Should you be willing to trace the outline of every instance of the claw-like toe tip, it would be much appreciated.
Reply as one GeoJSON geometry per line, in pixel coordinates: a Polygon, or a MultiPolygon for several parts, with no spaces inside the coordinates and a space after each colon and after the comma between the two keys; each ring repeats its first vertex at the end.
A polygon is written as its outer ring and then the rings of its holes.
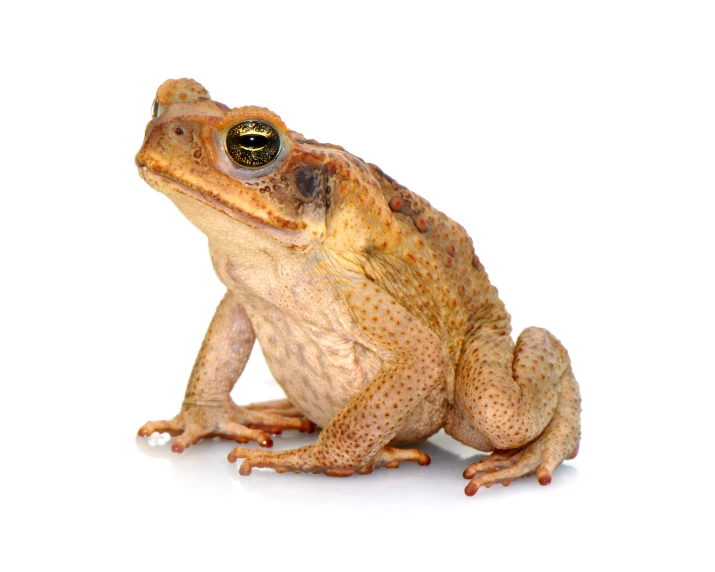
{"type": "Polygon", "coordinates": [[[271,438],[267,436],[266,435],[265,439],[260,440],[259,443],[260,446],[266,448],[270,448],[273,446],[273,442],[271,438]]]}
{"type": "Polygon", "coordinates": [[[333,469],[328,469],[324,471],[325,475],[333,477],[347,477],[352,475],[355,471],[351,469],[339,468],[331,468],[333,469]]]}
{"type": "Polygon", "coordinates": [[[550,471],[547,469],[539,469],[537,473],[537,479],[540,485],[545,486],[549,485],[552,481],[552,477],[550,471]]]}
{"type": "Polygon", "coordinates": [[[471,482],[466,486],[464,491],[467,496],[474,496],[478,490],[479,487],[472,482],[471,482]]]}
{"type": "Polygon", "coordinates": [[[248,476],[252,473],[252,468],[248,461],[244,461],[241,465],[239,469],[239,474],[242,476],[248,476]]]}
{"type": "Polygon", "coordinates": [[[175,442],[176,443],[173,443],[171,447],[171,451],[175,453],[181,453],[185,450],[184,446],[180,444],[175,442]]]}
{"type": "Polygon", "coordinates": [[[463,478],[468,479],[472,479],[477,473],[477,471],[471,467],[467,467],[464,471],[463,474],[463,478]]]}

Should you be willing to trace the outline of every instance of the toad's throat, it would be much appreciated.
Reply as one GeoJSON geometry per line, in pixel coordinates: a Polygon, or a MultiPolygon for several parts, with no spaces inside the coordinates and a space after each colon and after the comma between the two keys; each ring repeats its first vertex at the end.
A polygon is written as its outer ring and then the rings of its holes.
{"type": "Polygon", "coordinates": [[[171,198],[174,193],[193,199],[223,214],[236,221],[270,234],[286,237],[295,235],[306,228],[304,223],[278,217],[271,213],[267,213],[265,219],[256,216],[237,205],[229,203],[214,193],[203,189],[195,188],[161,173],[152,170],[142,165],[139,169],[140,176],[153,188],[171,198]]]}

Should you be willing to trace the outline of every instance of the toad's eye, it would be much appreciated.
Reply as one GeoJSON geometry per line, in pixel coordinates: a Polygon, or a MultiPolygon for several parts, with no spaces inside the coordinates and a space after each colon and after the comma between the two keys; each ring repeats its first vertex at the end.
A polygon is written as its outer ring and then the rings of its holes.
{"type": "Polygon", "coordinates": [[[156,97],[152,104],[151,115],[152,119],[156,119],[160,115],[161,115],[166,108],[166,106],[160,103],[156,97]]]}
{"type": "Polygon", "coordinates": [[[269,164],[276,158],[280,150],[280,138],[276,130],[268,124],[258,121],[245,121],[233,126],[226,135],[226,149],[230,157],[240,166],[250,169],[257,169],[269,164]]]}

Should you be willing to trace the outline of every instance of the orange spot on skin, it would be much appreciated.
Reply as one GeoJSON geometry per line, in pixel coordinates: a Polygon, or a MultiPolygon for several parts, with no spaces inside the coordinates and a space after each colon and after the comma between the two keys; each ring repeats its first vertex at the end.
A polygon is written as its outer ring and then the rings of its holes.
{"type": "Polygon", "coordinates": [[[403,200],[399,196],[395,196],[390,199],[388,205],[393,212],[399,212],[402,208],[403,204],[403,200]]]}

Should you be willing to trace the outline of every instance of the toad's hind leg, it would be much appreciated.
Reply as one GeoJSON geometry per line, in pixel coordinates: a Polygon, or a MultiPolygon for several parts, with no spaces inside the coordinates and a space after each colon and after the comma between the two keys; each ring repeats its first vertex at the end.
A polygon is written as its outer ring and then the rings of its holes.
{"type": "Polygon", "coordinates": [[[470,482],[464,491],[471,496],[481,487],[498,483],[507,484],[514,479],[536,473],[542,486],[551,483],[551,471],[564,460],[575,457],[580,437],[580,399],[578,386],[572,372],[567,352],[556,338],[543,328],[528,328],[520,336],[515,347],[506,331],[483,327],[473,333],[467,342],[460,361],[455,391],[454,408],[446,423],[446,432],[464,443],[486,451],[495,451],[492,455],[468,467],[463,474],[470,482]]]}

